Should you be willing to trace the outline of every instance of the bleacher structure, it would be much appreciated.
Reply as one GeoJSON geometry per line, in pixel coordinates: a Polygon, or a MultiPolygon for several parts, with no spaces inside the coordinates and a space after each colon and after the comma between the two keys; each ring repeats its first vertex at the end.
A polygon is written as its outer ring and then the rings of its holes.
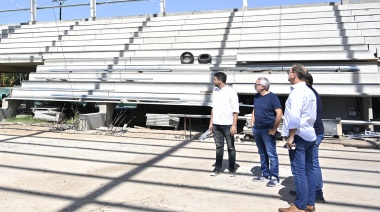
{"type": "Polygon", "coordinates": [[[227,83],[235,89],[241,97],[252,96],[255,92],[253,85],[258,77],[267,77],[271,83],[270,90],[280,96],[286,97],[289,93],[289,83],[287,79],[287,70],[295,63],[303,63],[314,77],[314,86],[323,98],[325,118],[348,117],[351,109],[356,106],[358,100],[363,105],[361,119],[371,118],[372,98],[380,96],[380,75],[379,64],[380,38],[380,3],[363,1],[347,4],[330,3],[286,7],[256,8],[169,14],[163,16],[151,15],[135,17],[119,17],[103,19],[48,22],[39,22],[14,26],[3,25],[0,46],[0,65],[3,70],[20,70],[30,72],[29,79],[22,82],[21,87],[14,87],[11,94],[5,101],[24,100],[66,101],[71,102],[126,103],[170,105],[209,106],[212,100],[213,74],[218,71],[223,71],[228,75],[227,83]],[[182,64],[180,57],[185,51],[194,54],[194,64],[182,64]],[[210,64],[199,64],[197,59],[200,54],[209,54],[213,58],[210,64]]]}

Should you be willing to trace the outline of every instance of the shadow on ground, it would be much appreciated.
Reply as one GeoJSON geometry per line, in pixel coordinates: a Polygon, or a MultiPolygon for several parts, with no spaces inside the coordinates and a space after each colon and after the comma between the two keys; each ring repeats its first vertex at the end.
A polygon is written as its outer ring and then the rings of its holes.
{"type": "Polygon", "coordinates": [[[285,186],[284,187],[280,189],[278,193],[281,197],[280,199],[289,203],[289,204],[294,202],[295,198],[295,197],[290,195],[289,192],[295,188],[294,183],[294,177],[292,176],[290,176],[281,181],[281,185],[285,186]]]}

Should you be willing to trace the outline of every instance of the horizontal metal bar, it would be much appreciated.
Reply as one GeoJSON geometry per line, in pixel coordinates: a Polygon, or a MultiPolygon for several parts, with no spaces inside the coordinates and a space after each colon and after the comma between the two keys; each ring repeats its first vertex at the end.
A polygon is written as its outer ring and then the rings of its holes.
{"type": "Polygon", "coordinates": [[[120,100],[120,102],[140,101],[155,101],[159,102],[166,101],[164,102],[175,101],[180,101],[180,98],[145,98],[147,97],[141,98],[135,98],[137,97],[130,98],[123,96],[101,96],[83,95],[68,95],[52,94],[51,96],[55,98],[67,98],[86,99],[101,99],[116,100],[120,100]]]}
{"type": "Polygon", "coordinates": [[[104,69],[65,69],[51,69],[53,70],[48,70],[48,72],[59,72],[68,73],[84,71],[93,71],[97,73],[98,73],[101,71],[108,73],[109,72],[114,72],[119,71],[117,72],[133,71],[141,73],[147,73],[154,72],[152,73],[159,72],[172,72],[172,70],[170,69],[112,69],[108,70],[104,69]]]}
{"type": "MultiPolygon", "coordinates": [[[[286,71],[290,68],[292,68],[290,66],[278,67],[273,67],[267,66],[269,67],[210,67],[211,72],[212,71],[270,71],[286,71]]],[[[343,72],[356,72],[360,71],[360,69],[356,67],[347,67],[334,66],[330,67],[307,67],[308,71],[324,71],[343,72]]]]}
{"type": "Polygon", "coordinates": [[[246,71],[247,69],[247,67],[210,67],[210,70],[213,71],[246,71]]]}
{"type": "MultiPolygon", "coordinates": [[[[78,4],[63,5],[50,6],[40,7],[36,7],[37,11],[39,9],[51,9],[56,8],[73,7],[84,6],[88,6],[91,4],[89,3],[82,3],[78,4]]],[[[147,0],[115,0],[113,1],[102,2],[98,2],[95,4],[100,5],[104,4],[121,3],[129,2],[142,1],[149,1],[147,0]]],[[[8,12],[23,11],[27,11],[31,9],[29,8],[20,8],[18,9],[0,10],[0,14],[2,12],[8,12]]]]}
{"type": "MultiPolygon", "coordinates": [[[[171,117],[179,117],[194,118],[209,118],[212,116],[208,115],[204,115],[188,114],[165,114],[163,115],[167,115],[171,117]]],[[[245,120],[248,118],[244,116],[238,116],[238,119],[241,120],[245,120]]]]}
{"type": "Polygon", "coordinates": [[[284,69],[284,67],[253,67],[251,68],[247,68],[247,71],[270,71],[268,70],[273,71],[283,71],[284,69]]]}
{"type": "Polygon", "coordinates": [[[380,125],[380,121],[369,121],[353,120],[341,120],[341,123],[344,124],[359,125],[380,125]]]}
{"type": "Polygon", "coordinates": [[[60,78],[42,77],[36,77],[33,79],[43,79],[53,81],[57,80],[61,81],[76,80],[82,80],[87,82],[90,81],[96,81],[96,82],[100,80],[103,81],[131,81],[148,80],[153,80],[153,78],[73,78],[69,77],[65,78],[60,78]]]}

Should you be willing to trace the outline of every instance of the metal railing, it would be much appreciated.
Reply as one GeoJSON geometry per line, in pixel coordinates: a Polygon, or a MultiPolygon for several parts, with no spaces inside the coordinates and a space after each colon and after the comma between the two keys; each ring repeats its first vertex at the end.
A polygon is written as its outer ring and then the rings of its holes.
{"type": "MultiPolygon", "coordinates": [[[[63,3],[58,3],[58,5],[47,6],[41,7],[37,7],[37,0],[30,0],[30,8],[9,9],[7,10],[0,10],[0,13],[3,12],[29,11],[30,11],[30,22],[34,24],[37,20],[37,10],[46,9],[52,9],[57,8],[61,9],[65,7],[91,6],[90,7],[90,19],[95,21],[96,17],[96,6],[99,5],[118,3],[134,2],[139,1],[152,1],[150,0],[118,0],[108,1],[98,2],[95,0],[89,0],[89,3],[69,4],[64,5],[63,3]]],[[[160,8],[160,15],[165,15],[166,11],[166,0],[160,0],[159,6],[160,8]]],[[[242,9],[245,10],[248,8],[248,0],[242,0],[243,4],[242,9]]],[[[54,2],[60,2],[58,1],[60,0],[56,1],[54,2]]]]}

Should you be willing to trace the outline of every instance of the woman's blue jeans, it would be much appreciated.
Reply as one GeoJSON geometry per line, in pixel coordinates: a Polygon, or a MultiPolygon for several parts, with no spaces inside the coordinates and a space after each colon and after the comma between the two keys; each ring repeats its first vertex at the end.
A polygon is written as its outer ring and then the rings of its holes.
{"type": "Polygon", "coordinates": [[[316,183],[313,166],[313,150],[315,141],[309,142],[303,139],[299,136],[295,134],[294,141],[296,145],[296,150],[289,150],[289,155],[291,166],[291,170],[294,177],[294,182],[296,190],[297,195],[295,200],[295,204],[298,208],[302,210],[306,210],[307,205],[315,206],[316,183]]]}
{"type": "Polygon", "coordinates": [[[272,176],[277,178],[275,179],[278,179],[279,173],[279,162],[277,153],[276,148],[276,140],[275,136],[269,135],[269,129],[254,129],[253,127],[253,133],[257,148],[258,148],[258,152],[260,156],[261,169],[262,176],[266,177],[270,177],[272,176]]]}
{"type": "Polygon", "coordinates": [[[224,140],[226,140],[228,150],[228,154],[229,158],[228,157],[229,165],[229,170],[235,170],[236,152],[234,144],[234,137],[231,135],[230,130],[232,125],[219,125],[213,124],[213,128],[212,130],[216,147],[216,159],[215,168],[219,169],[219,171],[222,167],[223,158],[224,150],[224,140]]]}

